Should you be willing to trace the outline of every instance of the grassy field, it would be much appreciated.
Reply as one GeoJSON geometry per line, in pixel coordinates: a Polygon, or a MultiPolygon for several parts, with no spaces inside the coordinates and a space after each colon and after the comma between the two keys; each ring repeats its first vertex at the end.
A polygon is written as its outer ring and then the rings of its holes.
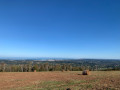
{"type": "Polygon", "coordinates": [[[92,70],[91,75],[85,75],[87,76],[82,75],[81,76],[82,72],[67,71],[65,72],[1,72],[0,75],[0,90],[66,90],[67,88],[71,88],[71,90],[120,90],[120,71],[93,71],[92,70]]]}

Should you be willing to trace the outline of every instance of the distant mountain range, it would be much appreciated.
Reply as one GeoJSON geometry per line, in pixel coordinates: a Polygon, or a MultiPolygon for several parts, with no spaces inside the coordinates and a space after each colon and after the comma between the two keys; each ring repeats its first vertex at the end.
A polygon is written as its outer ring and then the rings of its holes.
{"type": "Polygon", "coordinates": [[[120,60],[120,59],[91,59],[87,58],[89,59],[85,58],[78,59],[72,58],[61,58],[47,57],[0,57],[0,60],[36,60],[45,61],[49,61],[62,60],[120,60]]]}
{"type": "Polygon", "coordinates": [[[52,57],[54,58],[48,57],[0,57],[0,59],[9,60],[64,60],[73,59],[71,58],[56,58],[52,57]]]}

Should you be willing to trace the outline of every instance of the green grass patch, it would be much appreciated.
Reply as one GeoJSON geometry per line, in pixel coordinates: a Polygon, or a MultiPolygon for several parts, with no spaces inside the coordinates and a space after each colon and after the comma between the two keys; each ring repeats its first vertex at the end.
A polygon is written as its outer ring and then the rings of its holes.
{"type": "MultiPolygon", "coordinates": [[[[79,80],[81,81],[77,80],[79,81],[73,80],[69,81],[62,81],[64,82],[60,81],[48,81],[40,82],[35,85],[28,86],[24,87],[20,87],[13,90],[22,90],[20,89],[25,90],[66,90],[66,88],[70,88],[74,90],[85,89],[89,89],[93,87],[92,84],[88,83],[86,82],[88,81],[83,80],[79,80]]],[[[93,82],[95,81],[90,81],[93,82]]]]}

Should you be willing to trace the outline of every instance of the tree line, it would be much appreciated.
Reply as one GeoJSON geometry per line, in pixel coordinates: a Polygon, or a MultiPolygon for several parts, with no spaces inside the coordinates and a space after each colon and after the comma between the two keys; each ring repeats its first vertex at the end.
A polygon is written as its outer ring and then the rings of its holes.
{"type": "Polygon", "coordinates": [[[0,72],[33,72],[35,70],[39,72],[42,71],[82,71],[88,69],[86,70],[95,71],[105,71],[116,70],[120,70],[120,61],[118,60],[114,61],[116,60],[110,61],[112,60],[106,61],[108,60],[74,60],[58,61],[43,61],[27,60],[11,60],[13,61],[7,60],[0,60],[0,72]]]}
{"type": "Polygon", "coordinates": [[[81,71],[89,67],[79,66],[73,66],[69,64],[61,64],[63,65],[59,64],[51,64],[47,63],[37,64],[32,65],[34,64],[25,64],[13,65],[9,65],[4,63],[0,63],[0,72],[33,72],[34,70],[39,71],[64,71],[62,70],[67,71],[81,71]]]}

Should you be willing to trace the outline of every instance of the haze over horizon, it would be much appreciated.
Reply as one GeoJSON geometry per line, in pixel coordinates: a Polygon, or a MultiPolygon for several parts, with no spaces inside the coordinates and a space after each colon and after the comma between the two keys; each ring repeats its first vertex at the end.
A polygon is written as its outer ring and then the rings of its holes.
{"type": "Polygon", "coordinates": [[[113,59],[120,59],[120,1],[118,0],[0,0],[0,57],[45,57],[78,58],[82,58],[113,59]]]}

